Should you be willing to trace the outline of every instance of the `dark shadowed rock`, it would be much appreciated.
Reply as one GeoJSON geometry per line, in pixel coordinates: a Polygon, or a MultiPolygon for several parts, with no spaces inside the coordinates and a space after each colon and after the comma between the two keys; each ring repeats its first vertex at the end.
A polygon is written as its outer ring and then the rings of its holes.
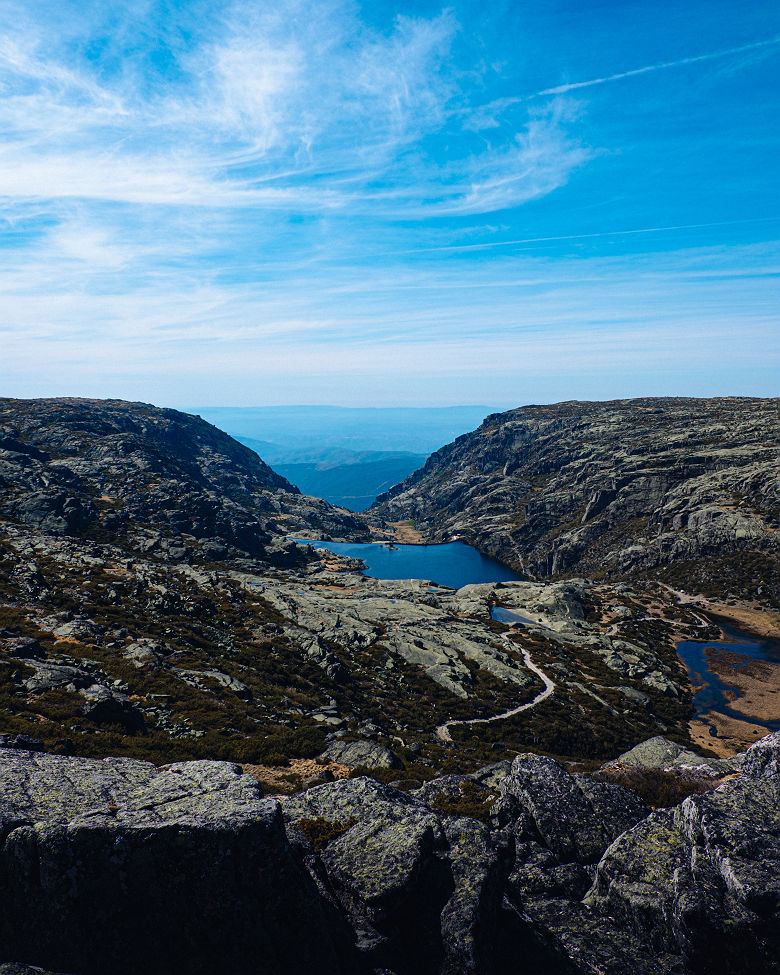
{"type": "Polygon", "coordinates": [[[82,710],[83,715],[98,723],[113,724],[119,724],[128,731],[132,732],[140,730],[145,726],[142,713],[132,706],[129,696],[108,686],[93,684],[79,691],[84,699],[82,710]]]}
{"type": "Polygon", "coordinates": [[[338,973],[351,971],[348,935],[288,846],[277,804],[262,798],[258,784],[228,763],[186,762],[160,770],[145,763],[117,760],[103,762],[15,752],[0,753],[2,849],[0,955],[83,975],[155,973],[295,973],[310,970],[338,973]],[[307,918],[303,929],[291,924],[292,918],[307,918]]]}
{"type": "MultiPolygon", "coordinates": [[[[57,973],[50,972],[36,966],[31,966],[22,964],[8,963],[6,964],[0,964],[0,975],[59,975],[57,973]]],[[[61,975],[64,973],[58,973],[61,975]]]]}
{"type": "Polygon", "coordinates": [[[401,973],[431,973],[497,975],[515,971],[518,946],[524,945],[529,966],[554,961],[554,957],[513,910],[503,908],[506,875],[511,865],[511,845],[504,836],[494,837],[487,827],[471,819],[445,816],[404,793],[360,777],[322,786],[282,801],[284,817],[292,825],[323,821],[346,828],[320,854],[329,883],[357,931],[357,942],[370,967],[401,973]]]}
{"type": "Polygon", "coordinates": [[[740,775],[727,778],[716,790],[691,796],[679,806],[650,813],[630,791],[575,775],[543,756],[519,755],[506,776],[481,769],[481,778],[499,778],[500,797],[486,823],[438,808],[461,793],[492,795],[474,776],[443,776],[410,795],[367,778],[331,781],[277,803],[263,798],[257,782],[225,762],[187,762],[160,768],[140,761],[78,759],[0,749],[0,957],[14,962],[7,975],[38,964],[49,972],[184,975],[318,972],[349,975],[637,975],[778,975],[780,957],[780,776],[776,771],[780,732],[748,750],[740,775]],[[594,867],[591,862],[611,835],[613,840],[594,867]]]}
{"type": "Polygon", "coordinates": [[[25,734],[14,735],[0,735],[0,749],[20,749],[30,751],[45,751],[44,743],[40,740],[25,734]]]}
{"type": "Polygon", "coordinates": [[[529,815],[544,845],[562,862],[576,861],[585,864],[596,862],[614,838],[646,816],[649,810],[643,801],[631,791],[618,786],[596,783],[584,777],[572,775],[553,759],[535,755],[519,755],[514,759],[510,773],[499,785],[502,795],[516,801],[525,813],[529,815]]]}

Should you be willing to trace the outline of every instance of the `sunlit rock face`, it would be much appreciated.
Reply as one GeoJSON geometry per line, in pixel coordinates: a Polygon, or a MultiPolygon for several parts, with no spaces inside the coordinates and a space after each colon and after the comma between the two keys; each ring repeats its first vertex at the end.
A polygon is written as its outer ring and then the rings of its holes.
{"type": "Polygon", "coordinates": [[[776,532],[780,511],[777,465],[780,400],[739,398],[691,399],[679,398],[531,406],[489,416],[479,428],[437,451],[418,472],[379,497],[368,513],[376,521],[410,519],[431,540],[463,539],[514,567],[540,577],[576,574],[598,579],[663,569],[671,580],[706,585],[723,594],[737,586],[740,597],[752,593],[776,599],[778,547],[776,532]]]}

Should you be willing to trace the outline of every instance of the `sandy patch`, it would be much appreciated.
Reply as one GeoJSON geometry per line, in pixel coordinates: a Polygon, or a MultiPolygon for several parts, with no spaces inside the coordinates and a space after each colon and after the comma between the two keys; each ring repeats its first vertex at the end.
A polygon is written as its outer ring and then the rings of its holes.
{"type": "Polygon", "coordinates": [[[706,611],[714,617],[716,621],[721,620],[727,624],[732,623],[739,629],[762,638],[771,639],[780,639],[780,615],[777,611],[746,606],[732,606],[715,603],[707,603],[706,611]]]}
{"type": "Polygon", "coordinates": [[[731,708],[749,717],[762,721],[780,721],[780,666],[767,661],[753,660],[734,652],[724,652],[714,649],[705,651],[709,667],[723,682],[737,689],[740,695],[730,702],[731,708]]]}
{"type": "Polygon", "coordinates": [[[315,759],[291,759],[288,766],[270,766],[246,764],[242,766],[243,771],[257,779],[268,793],[290,794],[299,790],[305,780],[319,774],[326,769],[330,771],[336,779],[347,778],[350,771],[349,767],[333,762],[320,763],[315,759]]]}
{"type": "Polygon", "coordinates": [[[705,716],[709,724],[694,719],[689,724],[689,732],[696,747],[710,750],[720,757],[729,757],[744,750],[750,745],[766,735],[766,729],[734,719],[716,712],[711,712],[705,716]],[[709,725],[715,726],[718,737],[710,736],[709,725]]]}
{"type": "Polygon", "coordinates": [[[388,523],[393,531],[393,536],[395,541],[400,544],[424,544],[423,534],[406,521],[388,523]]]}
{"type": "Polygon", "coordinates": [[[780,611],[775,609],[746,602],[731,604],[725,604],[710,600],[701,595],[690,594],[661,583],[666,589],[676,597],[681,605],[701,610],[716,617],[720,617],[725,624],[731,623],[738,628],[763,638],[780,639],[780,611]]]}

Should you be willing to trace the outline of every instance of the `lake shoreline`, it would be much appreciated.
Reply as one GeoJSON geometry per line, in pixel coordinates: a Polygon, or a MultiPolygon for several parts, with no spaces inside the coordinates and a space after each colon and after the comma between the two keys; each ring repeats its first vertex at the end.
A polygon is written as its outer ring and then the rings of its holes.
{"type": "Polygon", "coordinates": [[[712,698],[712,707],[696,711],[689,724],[690,737],[701,747],[707,747],[724,756],[741,750],[778,726],[780,722],[780,663],[777,659],[776,637],[756,634],[756,625],[751,629],[735,625],[737,620],[701,611],[702,615],[721,629],[720,639],[676,642],[678,654],[688,668],[695,695],[702,694],[705,700],[712,698]],[[700,657],[694,666],[694,656],[700,657]]]}
{"type": "Polygon", "coordinates": [[[428,581],[435,585],[455,589],[474,584],[525,581],[519,573],[462,541],[425,544],[399,544],[385,539],[362,543],[305,539],[298,535],[290,535],[290,539],[299,544],[327,550],[338,557],[349,559],[364,566],[360,570],[366,577],[388,580],[417,580],[428,581]]]}

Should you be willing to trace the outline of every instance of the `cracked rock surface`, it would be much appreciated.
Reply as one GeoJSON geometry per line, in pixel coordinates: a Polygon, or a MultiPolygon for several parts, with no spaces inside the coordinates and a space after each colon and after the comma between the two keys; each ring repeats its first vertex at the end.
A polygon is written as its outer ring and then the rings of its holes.
{"type": "Polygon", "coordinates": [[[160,768],[132,760],[92,760],[0,749],[0,830],[0,960],[78,975],[107,972],[206,973],[326,972],[397,975],[510,975],[516,971],[573,975],[753,975],[780,971],[780,733],[749,748],[737,772],[671,808],[650,810],[633,791],[568,771],[548,757],[525,754],[466,776],[449,776],[428,783],[412,795],[364,777],[328,782],[278,802],[263,797],[258,784],[230,763],[195,761],[160,768]]]}

